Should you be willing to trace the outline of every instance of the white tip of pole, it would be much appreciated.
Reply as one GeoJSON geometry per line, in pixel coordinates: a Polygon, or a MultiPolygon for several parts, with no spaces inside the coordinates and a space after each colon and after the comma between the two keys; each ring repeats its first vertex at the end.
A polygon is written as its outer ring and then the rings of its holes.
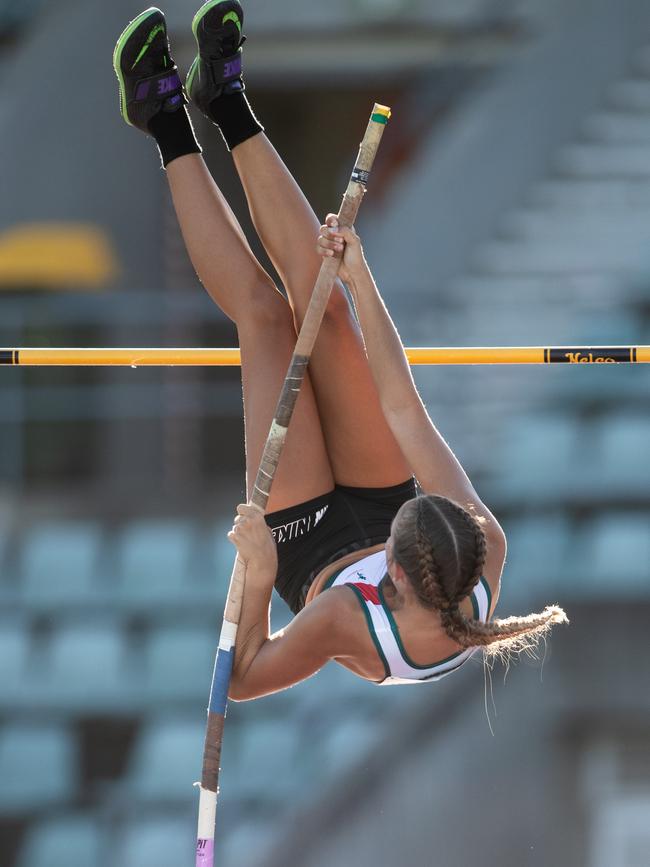
{"type": "Polygon", "coordinates": [[[194,786],[199,786],[200,792],[198,819],[196,867],[213,867],[214,859],[214,841],[217,798],[217,794],[203,788],[198,782],[194,786]]]}
{"type": "Polygon", "coordinates": [[[203,788],[199,783],[200,793],[198,822],[198,838],[213,838],[215,825],[217,797],[216,793],[203,788]]]}

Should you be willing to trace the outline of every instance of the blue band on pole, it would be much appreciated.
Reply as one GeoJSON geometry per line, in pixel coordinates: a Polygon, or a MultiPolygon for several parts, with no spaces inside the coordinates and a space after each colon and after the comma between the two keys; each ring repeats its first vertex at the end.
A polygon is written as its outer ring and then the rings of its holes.
{"type": "Polygon", "coordinates": [[[225,716],[228,698],[228,694],[234,659],[234,647],[227,651],[219,648],[216,657],[209,703],[209,713],[221,714],[225,716]]]}

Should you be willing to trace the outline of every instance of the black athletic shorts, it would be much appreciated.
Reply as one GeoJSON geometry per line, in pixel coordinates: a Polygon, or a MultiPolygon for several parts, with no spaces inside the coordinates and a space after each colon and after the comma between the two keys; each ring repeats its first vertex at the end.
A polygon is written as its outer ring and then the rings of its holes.
{"type": "Polygon", "coordinates": [[[400,506],[417,495],[415,479],[411,478],[402,484],[384,488],[356,488],[337,485],[332,491],[304,503],[266,515],[266,522],[272,530],[277,545],[279,565],[275,588],[295,615],[303,608],[308,591],[316,576],[326,566],[349,553],[385,542],[390,534],[391,523],[400,506]]]}

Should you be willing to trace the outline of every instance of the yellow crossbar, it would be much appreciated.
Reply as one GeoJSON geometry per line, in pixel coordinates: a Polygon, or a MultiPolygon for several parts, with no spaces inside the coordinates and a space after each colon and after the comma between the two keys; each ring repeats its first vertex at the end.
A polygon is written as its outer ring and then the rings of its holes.
{"type": "MultiPolygon", "coordinates": [[[[26,366],[240,366],[240,353],[238,348],[49,348],[28,348],[0,349],[0,365],[26,366]]],[[[650,363],[650,346],[601,346],[583,347],[413,347],[405,349],[410,365],[449,365],[538,364],[563,363],[571,364],[616,363],[650,363]]]]}

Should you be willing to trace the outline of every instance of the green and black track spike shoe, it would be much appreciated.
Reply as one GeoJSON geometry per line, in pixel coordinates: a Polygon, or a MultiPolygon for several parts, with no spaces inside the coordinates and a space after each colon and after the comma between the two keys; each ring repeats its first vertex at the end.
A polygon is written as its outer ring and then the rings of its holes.
{"type": "Polygon", "coordinates": [[[170,55],[165,18],[159,9],[153,7],[144,11],[131,22],[118,39],[113,56],[114,68],[119,81],[121,113],[127,123],[148,133],[148,122],[160,111],[175,112],[187,103],[177,68],[170,55]]]}
{"type": "Polygon", "coordinates": [[[209,116],[208,109],[211,102],[219,96],[241,92],[245,89],[242,77],[242,48],[245,38],[242,33],[243,21],[243,10],[241,4],[235,0],[209,0],[198,11],[194,17],[192,27],[198,48],[198,53],[189,70],[186,85],[187,92],[190,98],[204,114],[209,116]]]}

